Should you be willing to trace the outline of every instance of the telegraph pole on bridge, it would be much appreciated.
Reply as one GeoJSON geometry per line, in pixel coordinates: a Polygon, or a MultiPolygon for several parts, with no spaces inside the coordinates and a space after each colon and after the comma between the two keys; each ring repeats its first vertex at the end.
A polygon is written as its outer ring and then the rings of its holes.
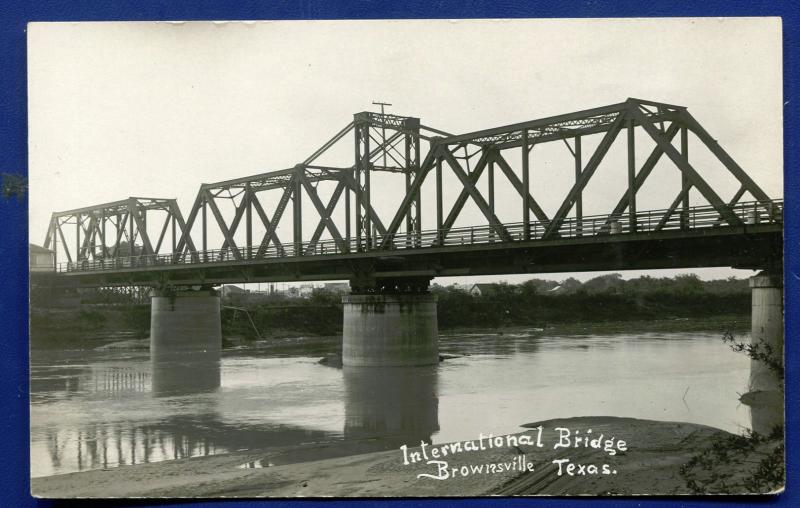
{"type": "Polygon", "coordinates": [[[372,104],[375,105],[379,105],[381,109],[382,124],[381,129],[382,138],[381,141],[384,147],[383,152],[383,165],[385,168],[387,164],[386,155],[386,149],[385,145],[386,141],[385,130],[385,106],[392,106],[392,104],[379,101],[373,101],[372,104]]]}

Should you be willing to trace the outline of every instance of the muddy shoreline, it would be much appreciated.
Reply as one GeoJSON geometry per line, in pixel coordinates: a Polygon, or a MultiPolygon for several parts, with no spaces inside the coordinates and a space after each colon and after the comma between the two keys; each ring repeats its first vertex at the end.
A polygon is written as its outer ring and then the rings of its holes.
{"type": "MultiPolygon", "coordinates": [[[[539,425],[543,427],[541,441],[545,446],[522,444],[451,454],[445,460],[449,469],[481,465],[496,464],[522,462],[532,464],[533,472],[516,470],[432,479],[418,474],[441,475],[436,464],[418,463],[405,465],[402,450],[362,453],[359,442],[247,451],[35,478],[31,482],[32,494],[38,497],[179,497],[420,497],[508,495],[584,495],[687,494],[691,493],[680,473],[681,466],[714,440],[732,434],[713,428],[695,424],[610,417],[578,417],[525,424],[526,430],[515,435],[535,436],[539,425]],[[627,442],[627,451],[610,455],[604,450],[583,447],[554,449],[553,445],[561,438],[555,428],[565,428],[585,434],[591,428],[594,435],[614,436],[627,442]],[[584,465],[607,465],[615,474],[569,475],[566,471],[567,463],[562,463],[562,475],[553,461],[564,459],[584,465]],[[267,462],[285,453],[299,460],[292,463],[252,469],[241,466],[257,461],[267,462]]],[[[409,443],[408,453],[421,450],[409,443]]]]}

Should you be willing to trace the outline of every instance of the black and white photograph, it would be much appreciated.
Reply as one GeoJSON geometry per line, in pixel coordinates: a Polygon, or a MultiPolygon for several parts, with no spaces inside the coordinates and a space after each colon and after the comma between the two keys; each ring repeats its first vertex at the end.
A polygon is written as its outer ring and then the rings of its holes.
{"type": "Polygon", "coordinates": [[[783,54],[781,18],[497,19],[304,21],[38,22],[28,24],[30,425],[31,494],[41,498],[270,498],[703,495],[776,494],[784,490],[783,54]]]}

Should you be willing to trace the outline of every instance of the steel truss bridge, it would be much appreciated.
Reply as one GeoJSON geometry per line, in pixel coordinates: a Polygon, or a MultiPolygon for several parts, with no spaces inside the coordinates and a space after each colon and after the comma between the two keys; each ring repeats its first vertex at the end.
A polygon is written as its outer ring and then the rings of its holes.
{"type": "Polygon", "coordinates": [[[354,290],[384,290],[390,287],[423,285],[436,276],[719,266],[774,269],[782,263],[783,200],[770,198],[684,107],[633,98],[612,105],[458,135],[421,125],[419,118],[363,112],[300,164],[287,169],[202,185],[189,213],[185,217],[174,199],[135,198],[52,214],[44,246],[55,251],[57,281],[77,286],[151,285],[156,286],[303,280],[350,280],[354,290]],[[556,210],[547,213],[532,195],[530,154],[536,144],[563,143],[573,162],[565,170],[574,175],[573,183],[556,210]],[[583,215],[584,190],[619,137],[626,146],[627,183],[615,206],[602,215],[583,215]],[[681,188],[666,209],[643,211],[637,202],[637,193],[662,158],[672,166],[681,188]],[[734,195],[724,200],[704,176],[702,165],[689,159],[689,132],[734,177],[740,186],[734,195]],[[403,176],[402,202],[392,214],[381,216],[376,210],[370,179],[382,171],[403,176]],[[520,205],[516,222],[500,222],[495,212],[496,199],[495,180],[499,176],[512,186],[520,205]],[[336,145],[353,142],[353,164],[337,167],[319,164],[321,157],[336,145]],[[422,229],[422,185],[435,187],[435,203],[425,205],[435,217],[435,228],[422,229]],[[471,227],[454,227],[468,200],[474,202],[484,221],[471,227]],[[451,172],[458,180],[457,199],[447,211],[443,203],[443,172],[451,172]],[[636,151],[636,136],[644,136],[655,143],[640,165],[636,151]],[[312,231],[303,231],[303,201],[319,219],[312,231]],[[278,237],[278,225],[291,221],[291,238],[278,237]],[[600,138],[595,148],[587,153],[581,147],[587,137],[600,138]],[[317,186],[330,181],[334,191],[324,200],[317,186]],[[704,200],[700,204],[689,203],[691,189],[704,200]],[[210,232],[222,240],[212,245],[210,232]],[[270,190],[277,200],[263,197],[270,190]]]}

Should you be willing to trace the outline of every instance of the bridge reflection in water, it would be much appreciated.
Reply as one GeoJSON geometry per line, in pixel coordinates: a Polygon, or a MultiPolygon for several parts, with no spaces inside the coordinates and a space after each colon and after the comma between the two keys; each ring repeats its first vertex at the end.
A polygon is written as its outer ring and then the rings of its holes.
{"type": "MultiPolygon", "coordinates": [[[[51,425],[32,441],[33,476],[38,476],[212,455],[240,450],[264,450],[265,463],[280,464],[398,448],[404,444],[415,446],[421,441],[431,442],[432,435],[439,431],[438,408],[438,367],[346,368],[339,372],[343,390],[343,426],[339,432],[306,428],[295,423],[271,421],[267,418],[243,420],[226,418],[221,387],[221,363],[189,357],[179,361],[151,361],[131,366],[109,365],[86,368],[76,374],[67,393],[64,386],[43,386],[37,396],[58,397],[54,390],[68,396],[104,401],[108,406],[123,403],[138,407],[136,418],[81,418],[79,425],[51,425]]],[[[269,406],[269,393],[265,393],[262,400],[269,406]]]]}
{"type": "Polygon", "coordinates": [[[164,360],[151,358],[152,380],[152,394],[157,397],[189,395],[213,391],[219,388],[221,383],[220,360],[201,355],[187,355],[183,360],[174,359],[164,360]]]}
{"type": "Polygon", "coordinates": [[[431,436],[439,430],[438,413],[438,366],[418,367],[344,367],[343,372],[345,387],[345,420],[344,435],[346,440],[375,440],[374,450],[382,450],[398,448],[404,444],[411,446],[419,445],[420,441],[431,442],[431,436]]]}

